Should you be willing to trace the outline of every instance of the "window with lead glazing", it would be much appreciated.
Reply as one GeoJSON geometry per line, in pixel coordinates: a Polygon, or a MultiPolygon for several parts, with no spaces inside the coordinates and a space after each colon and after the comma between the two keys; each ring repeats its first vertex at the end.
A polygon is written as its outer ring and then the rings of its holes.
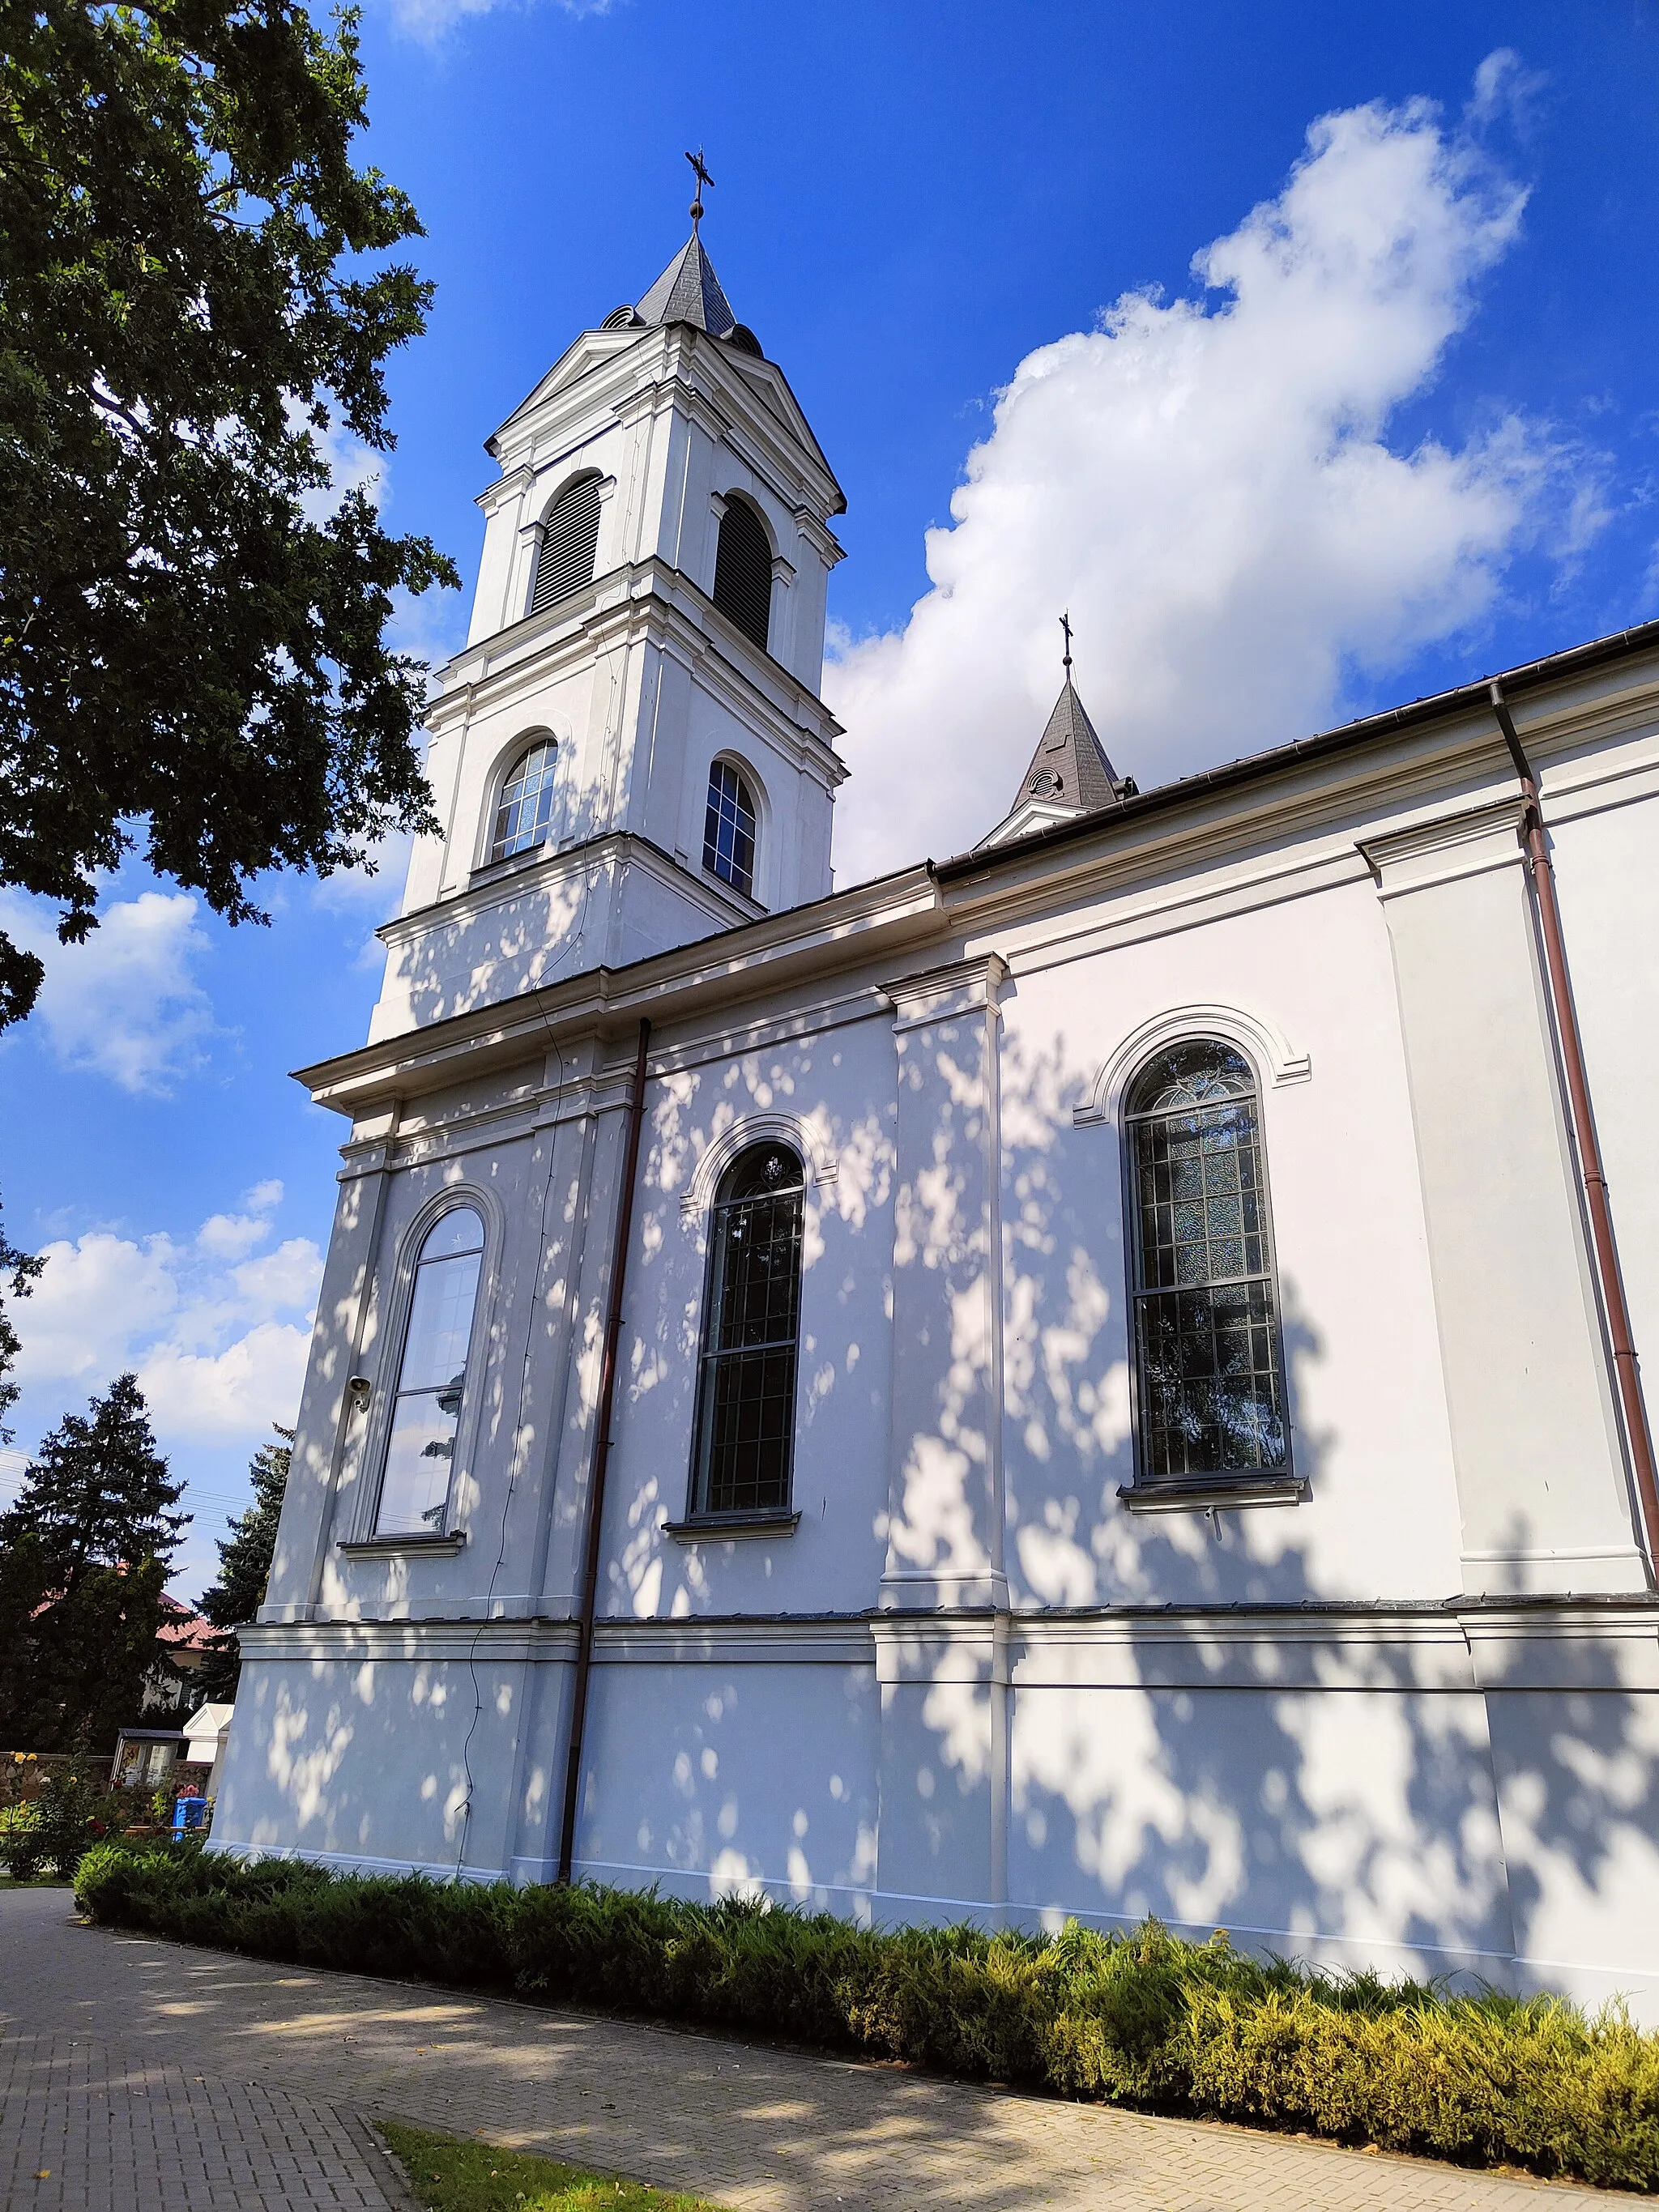
{"type": "Polygon", "coordinates": [[[787,1146],[768,1143],[751,1146],[733,1161],[720,1181],[713,1210],[700,1373],[692,1510],[709,1516],[787,1510],[789,1502],[797,1365],[804,1182],[801,1161],[787,1146]]]}
{"type": "Polygon", "coordinates": [[[489,854],[491,863],[535,848],[545,842],[550,826],[554,805],[556,747],[551,740],[543,740],[530,747],[515,762],[502,786],[495,816],[489,854]]]}
{"type": "Polygon", "coordinates": [[[446,1534],[457,1433],[466,1384],[466,1369],[485,1242],[483,1219],[472,1207],[459,1206],[443,1213],[425,1237],[416,1268],[388,1437],[375,1530],[377,1535],[446,1534]]]}
{"type": "Polygon", "coordinates": [[[711,769],[706,808],[703,857],[704,868],[747,896],[753,896],[757,816],[752,796],[743,777],[730,762],[716,761],[711,769]]]}
{"type": "Polygon", "coordinates": [[[1165,1048],[1139,1072],[1127,1095],[1125,1115],[1132,1200],[1133,1297],[1140,1483],[1147,1486],[1287,1472],[1289,1442],[1255,1081],[1248,1062],[1234,1048],[1213,1040],[1188,1040],[1165,1048]]]}

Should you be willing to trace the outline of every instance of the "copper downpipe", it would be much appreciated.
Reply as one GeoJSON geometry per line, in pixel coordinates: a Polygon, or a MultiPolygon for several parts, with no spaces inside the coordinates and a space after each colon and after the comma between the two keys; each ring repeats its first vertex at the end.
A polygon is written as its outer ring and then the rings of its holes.
{"type": "Polygon", "coordinates": [[[1520,834],[1535,894],[1547,982],[1591,1232],[1593,1255],[1613,1355],[1618,1394],[1637,1486],[1650,1565],[1659,1565],[1659,1478],[1616,1247],[1608,1191],[1595,1127],[1582,1042],[1571,993],[1557,894],[1535,780],[1509,709],[1500,681],[1492,680],[1490,701],[1521,784],[1526,808],[1520,834]]]}
{"type": "Polygon", "coordinates": [[[586,1520],[576,1667],[573,1694],[557,1881],[567,1884],[571,1879],[595,1619],[604,1502],[610,1449],[617,1364],[642,1118],[650,1021],[641,1018],[618,1205],[596,1421],[596,1441],[586,1520]]]}

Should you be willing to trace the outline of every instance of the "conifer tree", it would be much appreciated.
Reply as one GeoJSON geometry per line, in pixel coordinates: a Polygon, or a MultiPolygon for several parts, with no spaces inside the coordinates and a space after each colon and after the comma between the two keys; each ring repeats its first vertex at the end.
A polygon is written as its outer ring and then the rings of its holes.
{"type": "Polygon", "coordinates": [[[199,1600],[199,1610],[220,1633],[198,1679],[205,1692],[204,1702],[234,1702],[240,1668],[239,1640],[233,1631],[253,1620],[266,1594],[295,1431],[275,1424],[280,1442],[263,1444],[249,1465],[254,1493],[253,1503],[229,1523],[230,1535],[216,1543],[222,1564],[217,1579],[199,1600]]]}
{"type": "Polygon", "coordinates": [[[167,1567],[190,1516],[174,1511],[182,1491],[159,1454],[136,1376],[128,1372],[89,1404],[88,1416],[67,1414],[30,1464],[17,1502],[0,1516],[0,1741],[6,1748],[110,1750],[119,1727],[136,1720],[142,1710],[144,1679],[157,1661],[156,1637],[167,1567]]]}
{"type": "MultiPolygon", "coordinates": [[[[0,1445],[10,1444],[14,1433],[4,1419],[18,1397],[19,1385],[9,1378],[20,1346],[15,1329],[3,1303],[0,1300],[0,1445]]],[[[44,1262],[11,1247],[0,1224],[0,1285],[9,1277],[9,1293],[15,1297],[27,1297],[44,1262]]]]}

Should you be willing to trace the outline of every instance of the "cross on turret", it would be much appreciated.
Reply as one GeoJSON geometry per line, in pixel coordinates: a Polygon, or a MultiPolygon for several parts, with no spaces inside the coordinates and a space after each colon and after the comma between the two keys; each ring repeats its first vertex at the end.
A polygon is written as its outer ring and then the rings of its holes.
{"type": "Polygon", "coordinates": [[[694,198],[689,211],[695,231],[705,211],[702,196],[704,187],[712,189],[714,182],[706,167],[702,149],[700,145],[696,154],[687,151],[684,157],[693,168],[695,179],[694,198]]]}

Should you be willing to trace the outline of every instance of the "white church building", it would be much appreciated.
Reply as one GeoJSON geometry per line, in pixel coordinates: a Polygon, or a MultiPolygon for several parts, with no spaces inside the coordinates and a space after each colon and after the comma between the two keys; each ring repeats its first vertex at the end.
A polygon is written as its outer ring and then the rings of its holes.
{"type": "Polygon", "coordinates": [[[430,707],[429,780],[444,832],[416,849],[368,1042],[301,1074],[347,1126],[337,1210],[269,1599],[252,1628],[216,1804],[216,1848],[521,1883],[575,1876],[702,1898],[741,1890],[872,1921],[1171,1926],[1323,1960],[1632,1997],[1659,2018],[1659,1508],[1635,1351],[1659,1346],[1659,623],[1146,792],[1107,761],[1068,672],[1048,728],[1008,731],[1010,807],[973,851],[836,891],[830,871],[839,728],[818,695],[840,488],[781,370],[732,312],[696,234],[645,297],[582,334],[498,432],[471,632],[430,707]]]}

